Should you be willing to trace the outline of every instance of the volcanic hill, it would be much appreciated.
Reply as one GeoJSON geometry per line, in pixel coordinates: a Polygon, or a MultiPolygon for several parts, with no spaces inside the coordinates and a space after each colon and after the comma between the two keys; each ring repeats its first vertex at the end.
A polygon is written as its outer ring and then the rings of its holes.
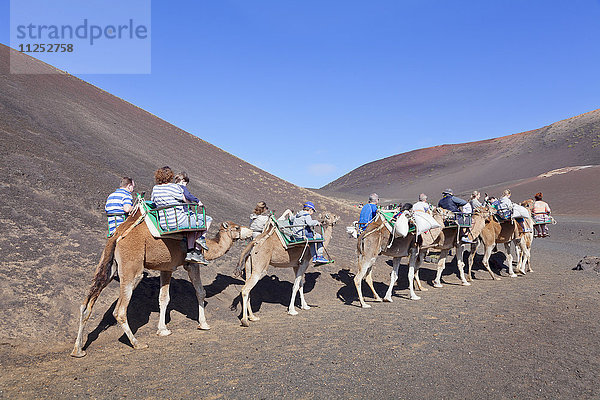
{"type": "MultiPolygon", "coordinates": [[[[203,201],[214,220],[209,237],[221,222],[229,220],[247,226],[255,203],[264,200],[277,214],[288,208],[297,210],[302,202],[311,199],[320,211],[334,212],[342,217],[340,225],[351,222],[354,209],[284,181],[96,87],[30,57],[0,45],[0,167],[2,178],[0,185],[0,214],[4,234],[0,239],[1,264],[0,273],[0,308],[5,313],[0,322],[0,339],[30,338],[48,341],[72,337],[76,328],[78,307],[86,291],[106,239],[106,220],[104,206],[107,195],[117,188],[121,176],[132,176],[136,183],[136,191],[144,191],[149,199],[153,183],[153,172],[166,164],[176,171],[186,170],[190,177],[190,190],[203,201]],[[9,74],[9,52],[13,52],[13,60],[38,73],[30,75],[9,74]]],[[[231,275],[243,244],[236,244],[227,255],[204,270],[205,284],[210,283],[216,274],[231,275]]],[[[341,235],[334,235],[330,251],[342,258],[351,259],[354,255],[353,245],[341,235]]],[[[116,294],[113,290],[99,307],[104,312],[116,294]]],[[[230,279],[238,284],[237,289],[229,288],[228,296],[235,297],[240,281],[230,279]]],[[[193,291],[189,291],[187,300],[194,302],[193,291]]]]}
{"type": "Polygon", "coordinates": [[[389,201],[414,201],[420,192],[428,193],[431,201],[437,201],[442,190],[450,186],[456,193],[465,195],[475,189],[498,196],[503,188],[513,189],[515,201],[531,197],[541,190],[556,212],[567,214],[583,213],[592,215],[600,215],[596,200],[600,194],[600,110],[596,110],[534,130],[493,139],[460,144],[441,145],[400,154],[365,164],[321,188],[319,192],[325,195],[364,201],[368,193],[375,192],[389,201]],[[593,166],[586,169],[564,167],[593,166]],[[561,169],[555,175],[548,172],[561,169]]]}

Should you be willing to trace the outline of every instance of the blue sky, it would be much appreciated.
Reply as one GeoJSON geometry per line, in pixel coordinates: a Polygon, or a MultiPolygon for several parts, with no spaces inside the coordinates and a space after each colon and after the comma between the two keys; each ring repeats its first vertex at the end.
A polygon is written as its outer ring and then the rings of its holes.
{"type": "MultiPolygon", "coordinates": [[[[319,187],[367,162],[422,147],[484,139],[529,130],[600,107],[600,0],[486,0],[458,1],[436,0],[261,0],[177,1],[152,1],[152,49],[151,75],[82,75],[78,76],[273,174],[301,186],[319,187]]],[[[0,34],[1,43],[10,43],[7,27],[0,34]]],[[[8,0],[0,0],[1,11],[8,16],[8,0]]]]}

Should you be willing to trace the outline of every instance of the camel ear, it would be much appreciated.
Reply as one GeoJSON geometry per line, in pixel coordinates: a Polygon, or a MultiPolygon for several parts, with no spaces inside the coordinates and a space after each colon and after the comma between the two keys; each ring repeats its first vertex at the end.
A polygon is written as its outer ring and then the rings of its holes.
{"type": "Polygon", "coordinates": [[[227,222],[223,222],[222,225],[223,228],[226,229],[230,226],[228,224],[227,222]]]}

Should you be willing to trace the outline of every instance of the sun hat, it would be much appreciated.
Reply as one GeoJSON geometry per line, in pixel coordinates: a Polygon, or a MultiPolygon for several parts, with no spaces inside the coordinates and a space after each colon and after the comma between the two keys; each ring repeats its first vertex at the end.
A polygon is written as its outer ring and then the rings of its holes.
{"type": "Polygon", "coordinates": [[[453,193],[452,189],[448,188],[449,189],[445,189],[442,193],[443,194],[453,194],[453,193]]]}
{"type": "Polygon", "coordinates": [[[314,211],[316,211],[316,209],[313,203],[309,201],[308,201],[303,204],[304,209],[305,208],[309,208],[313,210],[314,211]]]}

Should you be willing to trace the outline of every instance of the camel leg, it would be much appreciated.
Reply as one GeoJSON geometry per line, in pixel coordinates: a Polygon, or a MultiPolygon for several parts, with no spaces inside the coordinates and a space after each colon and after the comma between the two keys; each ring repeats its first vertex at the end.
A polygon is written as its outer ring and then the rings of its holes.
{"type": "Polygon", "coordinates": [[[522,262],[523,262],[522,243],[521,245],[522,240],[519,240],[515,245],[515,258],[517,262],[517,264],[515,268],[515,273],[519,273],[525,275],[525,273],[524,268],[522,262]]]}
{"type": "Polygon", "coordinates": [[[157,334],[159,336],[167,336],[172,333],[166,326],[166,312],[170,299],[170,294],[169,292],[172,273],[171,271],[161,271],[160,276],[160,282],[159,305],[160,312],[159,315],[159,320],[157,334]]]}
{"type": "Polygon", "coordinates": [[[133,278],[127,279],[121,272],[128,269],[124,268],[123,267],[120,273],[120,278],[121,280],[119,301],[113,315],[127,336],[134,349],[140,349],[147,348],[148,344],[141,344],[134,336],[128,324],[127,317],[127,310],[133,291],[137,286],[143,277],[142,273],[143,269],[142,262],[140,265],[133,273],[133,278]]]}
{"type": "MultiPolygon", "coordinates": [[[[299,289],[299,293],[301,302],[301,309],[305,310],[309,310],[310,308],[305,299],[304,290],[305,277],[305,273],[301,273],[301,277],[299,289]]],[[[304,270],[305,272],[308,266],[308,261],[304,270]]]]}
{"type": "Polygon", "coordinates": [[[362,308],[370,308],[371,306],[365,302],[362,293],[362,289],[361,287],[363,278],[371,267],[375,261],[375,257],[365,261],[362,257],[359,257],[359,269],[357,273],[354,278],[354,282],[359,298],[360,303],[362,308]]]}
{"type": "Polygon", "coordinates": [[[485,250],[483,258],[483,264],[489,273],[492,279],[495,280],[501,280],[501,278],[499,277],[495,277],[493,273],[490,268],[489,261],[492,251],[494,247],[494,244],[490,245],[484,246],[485,250]]]}
{"type": "Polygon", "coordinates": [[[426,251],[422,252],[417,253],[417,260],[415,266],[415,270],[414,281],[420,291],[428,291],[428,288],[422,286],[419,276],[419,271],[422,264],[424,260],[425,254],[428,252],[426,251]]]}
{"type": "Polygon", "coordinates": [[[376,302],[382,302],[383,300],[378,294],[375,289],[374,287],[372,275],[373,269],[371,266],[368,271],[365,277],[365,280],[372,291],[376,302]]]}
{"type": "MultiPolygon", "coordinates": [[[[250,297],[250,293],[248,293],[247,308],[248,320],[251,321],[258,321],[261,319],[253,313],[251,305],[250,297]]],[[[252,272],[251,263],[251,257],[246,258],[246,277],[247,277],[251,276],[251,270],[252,272]]]]}
{"type": "Polygon", "coordinates": [[[184,267],[188,273],[191,282],[195,290],[198,303],[199,311],[198,320],[199,324],[197,328],[201,330],[207,330],[211,329],[209,325],[206,320],[204,303],[206,292],[202,284],[200,274],[200,268],[199,264],[185,264],[184,267]]]}
{"type": "Polygon", "coordinates": [[[466,245],[460,245],[456,252],[457,264],[462,285],[466,286],[470,286],[471,285],[467,280],[465,276],[464,269],[465,265],[463,259],[464,261],[464,254],[466,247],[466,245]]]}
{"type": "Polygon", "coordinates": [[[470,253],[467,263],[468,261],[468,272],[467,277],[468,281],[472,281],[473,280],[472,273],[472,267],[474,263],[474,259],[476,254],[477,246],[475,245],[471,245],[470,253]]]}
{"type": "Polygon", "coordinates": [[[245,327],[249,327],[248,311],[251,307],[249,303],[249,294],[253,287],[257,284],[263,274],[257,270],[259,269],[254,268],[250,276],[246,275],[246,281],[241,291],[242,301],[242,315],[241,324],[245,327]]]}
{"type": "Polygon", "coordinates": [[[96,290],[93,285],[89,293],[84,302],[80,307],[80,319],[77,337],[72,351],[70,356],[77,357],[83,357],[87,354],[82,348],[82,338],[85,325],[91,315],[93,307],[102,289],[108,284],[109,281],[101,287],[96,290]]]}
{"type": "Polygon", "coordinates": [[[308,262],[304,262],[297,267],[294,267],[295,278],[292,290],[292,294],[290,302],[288,309],[288,315],[296,315],[299,313],[295,310],[295,306],[294,304],[296,296],[301,284],[300,283],[308,266],[308,262]]]}
{"type": "Polygon", "coordinates": [[[517,277],[517,275],[514,271],[513,264],[512,243],[507,241],[504,245],[506,252],[506,258],[508,266],[508,272],[510,277],[517,277]]]}
{"type": "Polygon", "coordinates": [[[392,298],[393,288],[397,280],[399,267],[400,265],[401,257],[394,257],[393,260],[393,268],[390,275],[390,283],[388,289],[384,298],[384,301],[389,302],[393,302],[392,298]]]}
{"type": "MultiPolygon", "coordinates": [[[[448,253],[447,249],[441,251],[438,261],[438,263],[436,277],[433,284],[434,287],[439,288],[443,287],[441,283],[441,277],[443,272],[445,268],[446,261],[446,257],[448,253]]],[[[458,251],[457,253],[457,260],[458,258],[458,251]]]]}
{"type": "Polygon", "coordinates": [[[415,265],[417,261],[417,254],[416,249],[412,249],[410,252],[408,271],[408,277],[410,297],[411,300],[420,300],[421,298],[415,294],[414,287],[414,283],[413,285],[415,274],[415,265]]]}

